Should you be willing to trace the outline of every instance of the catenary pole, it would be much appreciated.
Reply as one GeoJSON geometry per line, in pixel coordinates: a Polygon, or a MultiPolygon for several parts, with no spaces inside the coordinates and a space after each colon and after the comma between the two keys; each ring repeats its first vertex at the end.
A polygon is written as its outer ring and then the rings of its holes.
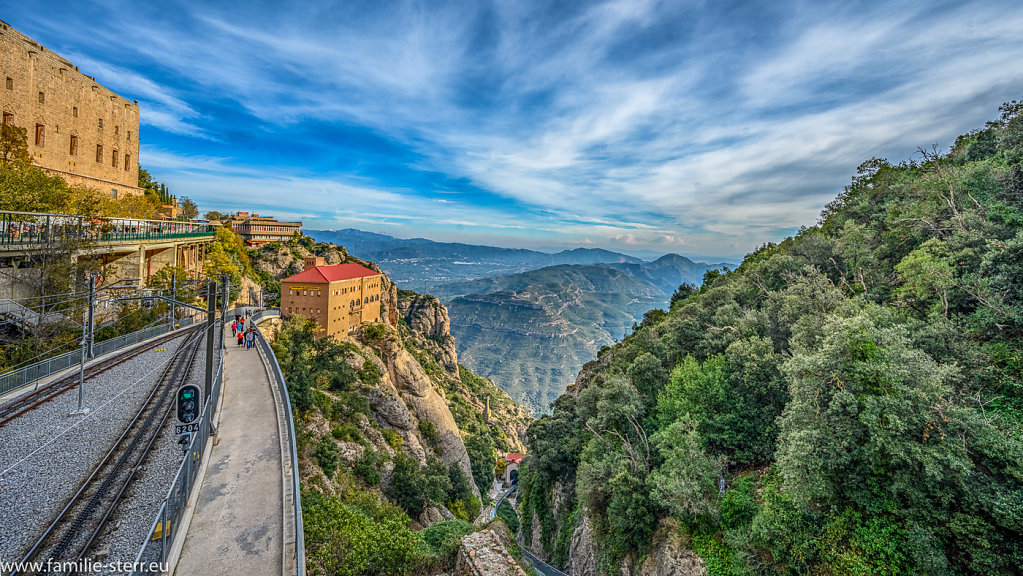
{"type": "Polygon", "coordinates": [[[212,393],[213,373],[213,360],[215,329],[216,311],[217,285],[216,281],[210,280],[207,287],[207,325],[206,329],[207,333],[205,367],[205,383],[204,396],[205,402],[209,402],[212,393]]]}
{"type": "Polygon", "coordinates": [[[171,297],[170,308],[170,317],[171,331],[176,327],[176,322],[175,305],[174,301],[176,298],[176,270],[172,270],[171,279],[171,292],[170,299],[171,297]]]}
{"type": "Polygon", "coordinates": [[[226,326],[227,313],[230,290],[229,280],[226,273],[222,273],[220,277],[223,288],[223,293],[221,307],[221,336],[220,340],[222,349],[226,349],[226,344],[224,341],[224,333],[226,326]]]}
{"type": "Polygon", "coordinates": [[[89,412],[84,406],[84,368],[87,355],[91,356],[91,327],[94,311],[95,283],[95,277],[92,273],[88,273],[89,293],[88,311],[83,325],[81,347],[78,393],[78,400],[77,409],[70,414],[75,415],[80,415],[89,412]]]}

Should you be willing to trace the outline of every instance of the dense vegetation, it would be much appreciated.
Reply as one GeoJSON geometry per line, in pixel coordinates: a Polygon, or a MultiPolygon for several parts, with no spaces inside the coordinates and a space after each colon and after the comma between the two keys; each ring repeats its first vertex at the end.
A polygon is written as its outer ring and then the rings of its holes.
{"type": "MultiPolygon", "coordinates": [[[[1004,105],[999,119],[959,139],[947,154],[921,150],[920,159],[896,165],[877,158],[864,163],[845,191],[825,209],[817,225],[749,254],[736,271],[707,274],[701,289],[682,288],[666,314],[649,314],[633,333],[583,369],[580,386],[557,401],[553,413],[529,427],[529,453],[522,474],[521,512],[537,516],[544,551],[557,563],[566,563],[570,535],[584,513],[590,521],[602,565],[609,573],[651,551],[652,534],[666,526],[679,526],[712,574],[1009,574],[1023,564],[1023,233],[1023,102],[1004,105]],[[555,517],[555,484],[575,485],[555,517]]],[[[531,522],[523,521],[524,536],[534,538],[531,522]]]]}
{"type": "MultiPolygon", "coordinates": [[[[381,363],[373,348],[329,339],[314,339],[316,325],[309,320],[294,316],[283,323],[271,345],[285,375],[295,414],[302,482],[305,537],[310,573],[331,575],[432,573],[452,567],[461,537],[473,531],[471,522],[479,513],[482,503],[473,493],[473,479],[454,462],[446,465],[439,457],[440,434],[430,420],[421,420],[415,430],[427,453],[424,464],[407,450],[406,439],[374,412],[375,399],[381,394],[381,363]],[[430,507],[449,510],[456,520],[435,522],[418,531],[416,521],[425,524],[423,513],[430,507]]],[[[494,478],[495,442],[507,442],[497,425],[492,433],[477,409],[467,402],[463,394],[494,391],[493,385],[464,369],[458,379],[439,366],[428,351],[415,347],[408,327],[402,327],[406,347],[423,364],[435,385],[444,390],[459,429],[465,429],[474,476],[479,468],[484,492],[494,478]]],[[[366,326],[366,331],[382,338],[391,333],[380,324],[366,326]]]]}

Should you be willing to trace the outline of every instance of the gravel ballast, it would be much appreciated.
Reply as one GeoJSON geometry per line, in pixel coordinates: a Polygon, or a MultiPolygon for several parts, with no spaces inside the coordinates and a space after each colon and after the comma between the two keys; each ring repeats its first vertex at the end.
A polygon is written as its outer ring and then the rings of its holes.
{"type": "MultiPolygon", "coordinates": [[[[89,411],[86,415],[70,415],[77,408],[78,396],[77,387],[0,428],[0,525],[0,561],[19,561],[90,474],[141,407],[163,369],[183,340],[179,338],[157,345],[143,344],[151,349],[85,382],[85,404],[89,411]]],[[[181,462],[181,452],[173,435],[173,414],[167,424],[171,433],[164,432],[154,446],[157,457],[139,471],[134,485],[120,506],[109,543],[101,542],[95,553],[109,550],[108,560],[133,560],[181,462]],[[127,544],[119,545],[121,532],[127,544]],[[128,551],[129,542],[134,542],[134,548],[128,551]]],[[[197,356],[190,377],[194,383],[202,383],[204,345],[197,356]]]]}

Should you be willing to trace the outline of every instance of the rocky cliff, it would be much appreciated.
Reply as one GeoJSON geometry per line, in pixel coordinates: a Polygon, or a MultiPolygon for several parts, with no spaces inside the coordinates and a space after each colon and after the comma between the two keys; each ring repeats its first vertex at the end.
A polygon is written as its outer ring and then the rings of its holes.
{"type": "Polygon", "coordinates": [[[431,352],[439,363],[454,376],[458,377],[458,362],[455,341],[451,334],[451,323],[447,308],[435,297],[402,290],[397,296],[397,308],[400,318],[408,328],[411,337],[415,339],[417,345],[431,352]]]}
{"type": "MultiPolygon", "coordinates": [[[[472,467],[458,426],[438,387],[417,360],[406,350],[404,341],[396,329],[384,323],[384,331],[361,331],[362,340],[377,353],[384,369],[379,387],[378,403],[373,406],[384,421],[400,430],[411,446],[424,444],[421,422],[429,422],[434,431],[426,441],[432,443],[435,452],[446,463],[456,462],[468,478],[472,476],[472,467]]],[[[416,454],[424,464],[426,460],[425,450],[416,454]]],[[[473,483],[473,492],[478,499],[480,494],[473,483]]]]}
{"type": "MultiPolygon", "coordinates": [[[[402,456],[412,457],[422,470],[436,469],[435,461],[458,468],[476,502],[475,508],[462,498],[433,501],[414,515],[422,526],[458,516],[471,521],[481,495],[489,489],[494,476],[494,467],[503,451],[522,451],[527,415],[491,383],[459,367],[447,311],[436,298],[398,290],[385,274],[381,285],[382,322],[368,324],[343,342],[309,342],[299,345],[304,328],[293,321],[282,326],[279,356],[290,385],[295,378],[310,380],[313,408],[304,412],[302,429],[307,441],[301,455],[303,482],[326,494],[341,494],[347,484],[357,479],[390,493],[396,462],[402,456]],[[491,409],[487,419],[488,398],[491,409]]],[[[308,255],[322,256],[328,264],[353,261],[378,271],[376,264],[351,257],[343,248],[298,237],[289,242],[265,245],[251,252],[251,260],[260,274],[278,279],[301,270],[308,255]]]]}
{"type": "MultiPolygon", "coordinates": [[[[651,548],[647,554],[640,558],[629,558],[622,561],[617,572],[623,576],[703,576],[707,571],[703,561],[690,547],[687,539],[674,522],[665,520],[654,535],[651,548]]],[[[592,523],[584,515],[572,534],[570,546],[569,563],[565,571],[574,576],[593,576],[601,573],[598,568],[601,560],[592,530],[592,523]]]]}
{"type": "Polygon", "coordinates": [[[457,557],[455,575],[460,576],[526,576],[526,573],[520,565],[513,550],[515,548],[514,539],[503,523],[495,522],[483,530],[465,536],[462,540],[457,557]]]}

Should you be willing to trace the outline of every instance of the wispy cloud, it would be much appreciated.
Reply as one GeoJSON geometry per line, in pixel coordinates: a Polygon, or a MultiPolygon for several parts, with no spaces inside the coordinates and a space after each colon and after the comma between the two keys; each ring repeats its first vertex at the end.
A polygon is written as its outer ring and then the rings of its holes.
{"type": "Polygon", "coordinates": [[[741,4],[621,0],[569,3],[529,2],[361,3],[291,2],[152,5],[112,1],[11,5],[4,18],[124,95],[140,99],[143,111],[143,163],[160,179],[209,208],[256,208],[330,227],[354,225],[404,235],[528,245],[617,245],[733,256],[813,222],[821,207],[843,187],[859,163],[873,156],[910,157],[917,146],[944,145],[993,116],[999,102],[1023,96],[1023,10],[1012,1],[825,4],[788,1],[741,4]],[[121,55],[111,50],[109,38],[133,49],[121,55]]]}

